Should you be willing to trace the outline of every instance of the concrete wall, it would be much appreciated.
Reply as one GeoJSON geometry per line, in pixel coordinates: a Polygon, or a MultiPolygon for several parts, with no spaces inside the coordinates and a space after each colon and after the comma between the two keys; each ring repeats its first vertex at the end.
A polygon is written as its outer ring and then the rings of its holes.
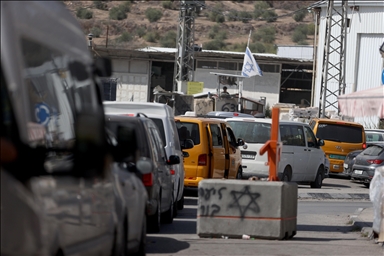
{"type": "Polygon", "coordinates": [[[235,238],[239,238],[244,234],[249,235],[251,237],[271,239],[281,239],[293,237],[296,233],[297,215],[297,184],[292,182],[278,182],[235,180],[206,179],[199,183],[198,194],[197,233],[200,237],[217,237],[226,236],[235,238]]]}

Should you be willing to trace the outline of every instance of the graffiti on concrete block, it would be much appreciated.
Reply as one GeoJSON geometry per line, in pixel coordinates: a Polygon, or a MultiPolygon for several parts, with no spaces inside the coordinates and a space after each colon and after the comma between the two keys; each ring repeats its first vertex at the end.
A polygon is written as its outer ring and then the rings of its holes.
{"type": "Polygon", "coordinates": [[[232,196],[233,201],[227,206],[230,208],[236,208],[239,210],[241,219],[243,220],[247,212],[247,211],[251,211],[255,213],[259,213],[260,209],[256,201],[256,199],[260,197],[260,193],[252,193],[249,186],[245,186],[241,191],[231,191],[230,193],[232,196]]]}
{"type": "Polygon", "coordinates": [[[211,203],[214,196],[218,197],[218,200],[221,200],[223,197],[223,191],[227,189],[228,188],[222,187],[218,189],[212,188],[199,188],[198,195],[199,193],[200,205],[200,216],[203,216],[208,217],[206,216],[212,217],[216,214],[220,212],[221,208],[218,204],[211,203]]]}

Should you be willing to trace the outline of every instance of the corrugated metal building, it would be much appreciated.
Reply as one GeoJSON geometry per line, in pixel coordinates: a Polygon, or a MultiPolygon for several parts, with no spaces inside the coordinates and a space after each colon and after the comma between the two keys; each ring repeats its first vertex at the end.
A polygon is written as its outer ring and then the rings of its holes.
{"type": "MultiPolygon", "coordinates": [[[[346,69],[345,78],[346,85],[345,94],[376,87],[381,85],[381,75],[384,64],[379,51],[380,46],[384,40],[384,1],[357,1],[348,1],[347,15],[350,20],[350,24],[347,29],[346,46],[346,69]]],[[[313,5],[321,7],[319,29],[316,68],[315,89],[313,101],[313,106],[319,106],[321,83],[321,79],[323,63],[324,44],[326,29],[326,25],[327,1],[321,1],[313,5]]],[[[371,127],[376,127],[378,122],[378,117],[363,117],[361,118],[355,118],[355,121],[365,125],[366,128],[371,127]]],[[[338,83],[332,84],[327,85],[331,91],[335,91],[338,87],[338,83]]],[[[341,6],[341,1],[334,1],[334,7],[341,6]]],[[[331,34],[340,33],[335,26],[331,34]]]]}

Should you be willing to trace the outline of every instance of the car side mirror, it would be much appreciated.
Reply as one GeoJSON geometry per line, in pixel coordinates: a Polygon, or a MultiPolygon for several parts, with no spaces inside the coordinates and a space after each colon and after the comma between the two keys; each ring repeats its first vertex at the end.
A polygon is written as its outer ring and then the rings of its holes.
{"type": "Polygon", "coordinates": [[[169,165],[173,165],[181,163],[180,162],[180,157],[176,155],[171,155],[167,161],[168,166],[169,165]]]}
{"type": "Polygon", "coordinates": [[[318,139],[318,145],[320,146],[324,146],[325,144],[324,140],[322,139],[318,139]]]}
{"type": "Polygon", "coordinates": [[[237,144],[239,146],[243,146],[245,144],[243,139],[239,138],[238,137],[237,144]]]}
{"type": "Polygon", "coordinates": [[[243,149],[247,149],[248,147],[248,146],[244,141],[243,149]]]}
{"type": "Polygon", "coordinates": [[[185,139],[187,140],[183,140],[181,144],[181,148],[184,149],[190,149],[194,147],[194,143],[193,140],[189,139],[185,139]]]}

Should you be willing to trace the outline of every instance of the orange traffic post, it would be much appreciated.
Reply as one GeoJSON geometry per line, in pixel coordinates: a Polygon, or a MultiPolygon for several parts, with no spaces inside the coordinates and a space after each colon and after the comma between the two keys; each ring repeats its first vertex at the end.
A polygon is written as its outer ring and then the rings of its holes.
{"type": "Polygon", "coordinates": [[[279,179],[277,175],[278,165],[278,164],[280,160],[281,148],[281,144],[278,137],[279,131],[279,108],[273,108],[272,111],[272,116],[271,135],[271,139],[266,142],[263,147],[260,148],[259,153],[261,155],[263,155],[266,151],[268,154],[269,176],[269,181],[279,181],[279,179]]]}

